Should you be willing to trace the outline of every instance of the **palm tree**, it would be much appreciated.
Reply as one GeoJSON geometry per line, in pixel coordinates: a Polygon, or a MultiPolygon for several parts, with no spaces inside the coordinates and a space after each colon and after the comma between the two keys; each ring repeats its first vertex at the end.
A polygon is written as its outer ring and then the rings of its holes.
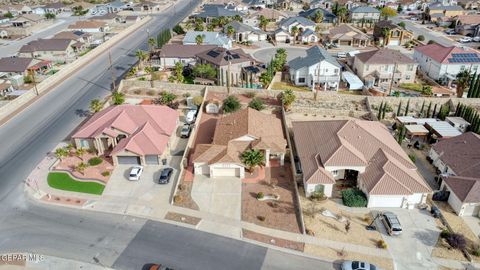
{"type": "Polygon", "coordinates": [[[337,12],[337,16],[339,19],[339,23],[341,23],[345,21],[345,18],[348,13],[348,9],[344,6],[343,6],[339,8],[338,8],[337,12]]]}
{"type": "Polygon", "coordinates": [[[75,153],[80,159],[82,159],[83,162],[83,157],[86,153],[86,150],[83,148],[78,148],[75,153]]]}
{"type": "Polygon", "coordinates": [[[387,40],[390,34],[390,30],[387,28],[383,28],[382,31],[382,35],[384,39],[383,44],[385,47],[387,44],[387,40]]]}
{"type": "Polygon", "coordinates": [[[76,170],[82,174],[84,174],[85,170],[88,166],[86,163],[82,162],[78,164],[75,168],[76,170]]]}
{"type": "Polygon", "coordinates": [[[188,20],[185,24],[184,29],[188,31],[192,30],[193,28],[193,24],[191,20],[188,20]]]}
{"type": "Polygon", "coordinates": [[[317,22],[317,24],[322,22],[324,18],[324,16],[323,12],[322,12],[319,10],[317,10],[314,15],[314,20],[316,24],[317,22]]]}
{"type": "Polygon", "coordinates": [[[228,37],[232,37],[235,32],[235,30],[232,25],[228,25],[230,26],[227,26],[226,32],[228,37]]]}
{"type": "Polygon", "coordinates": [[[150,49],[150,53],[151,52],[155,49],[156,41],[153,37],[150,37],[148,40],[148,44],[150,49]]]}
{"type": "Polygon", "coordinates": [[[124,103],[125,101],[125,97],[124,93],[123,93],[116,91],[112,93],[112,101],[114,105],[120,105],[124,103]]]}
{"type": "Polygon", "coordinates": [[[296,42],[297,36],[299,32],[299,29],[295,26],[294,25],[291,29],[291,32],[294,37],[294,43],[293,41],[294,45],[296,42]]]}
{"type": "Polygon", "coordinates": [[[59,159],[60,160],[64,159],[63,158],[68,156],[68,151],[64,148],[57,148],[55,151],[55,157],[59,159]]]}
{"type": "Polygon", "coordinates": [[[465,89],[469,87],[470,79],[470,73],[468,70],[464,70],[460,72],[459,72],[456,77],[456,85],[457,97],[461,98],[463,95],[465,89]]]}
{"type": "Polygon", "coordinates": [[[102,110],[103,106],[102,102],[98,99],[92,99],[90,103],[89,108],[91,112],[96,113],[102,110]]]}
{"type": "Polygon", "coordinates": [[[137,50],[135,54],[139,61],[139,69],[142,70],[143,70],[144,62],[147,58],[148,56],[146,52],[142,50],[137,50]]]}
{"type": "Polygon", "coordinates": [[[268,24],[268,20],[265,16],[261,15],[259,17],[259,24],[260,28],[262,28],[265,32],[266,30],[266,28],[268,24]]]}
{"type": "Polygon", "coordinates": [[[254,169],[258,166],[263,166],[265,163],[265,156],[260,150],[250,149],[242,153],[241,158],[242,162],[248,167],[248,171],[253,174],[254,169]]]}
{"type": "Polygon", "coordinates": [[[195,43],[196,41],[197,45],[201,45],[203,43],[204,39],[203,35],[197,35],[195,38],[195,43]]]}

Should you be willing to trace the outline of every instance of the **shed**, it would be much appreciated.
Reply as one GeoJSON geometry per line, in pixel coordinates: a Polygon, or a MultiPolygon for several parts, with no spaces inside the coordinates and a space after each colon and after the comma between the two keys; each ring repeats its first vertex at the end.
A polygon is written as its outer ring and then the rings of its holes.
{"type": "Polygon", "coordinates": [[[416,125],[407,125],[405,126],[407,133],[407,137],[412,140],[419,139],[423,140],[424,142],[428,135],[429,131],[422,125],[418,125],[414,124],[416,125]]]}
{"type": "Polygon", "coordinates": [[[459,131],[463,133],[467,131],[467,129],[470,125],[470,123],[462,118],[463,117],[446,117],[445,120],[454,127],[458,129],[459,131]]]}
{"type": "Polygon", "coordinates": [[[364,85],[360,78],[351,72],[350,72],[347,71],[342,73],[342,81],[346,82],[348,84],[349,88],[349,90],[362,90],[364,85]]]}
{"type": "Polygon", "coordinates": [[[425,127],[437,138],[449,138],[457,136],[462,134],[461,132],[447,122],[445,121],[438,121],[436,122],[431,122],[425,123],[425,127]]]}

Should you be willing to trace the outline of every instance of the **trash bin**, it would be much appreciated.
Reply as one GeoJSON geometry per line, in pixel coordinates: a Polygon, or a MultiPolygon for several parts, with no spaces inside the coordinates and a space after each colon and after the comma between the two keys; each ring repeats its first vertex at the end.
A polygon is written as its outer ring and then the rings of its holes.
{"type": "Polygon", "coordinates": [[[440,217],[441,213],[439,209],[437,208],[439,207],[433,206],[431,207],[431,211],[430,211],[433,217],[438,218],[440,217]]]}

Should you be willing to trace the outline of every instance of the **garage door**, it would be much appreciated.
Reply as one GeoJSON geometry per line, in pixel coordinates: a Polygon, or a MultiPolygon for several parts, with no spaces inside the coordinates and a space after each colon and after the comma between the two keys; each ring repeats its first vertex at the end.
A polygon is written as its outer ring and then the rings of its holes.
{"type": "Polygon", "coordinates": [[[159,160],[158,155],[146,155],[145,158],[146,164],[151,165],[159,165],[159,160]]]}
{"type": "Polygon", "coordinates": [[[127,165],[140,165],[140,157],[132,156],[117,156],[118,164],[127,165]]]}
{"type": "Polygon", "coordinates": [[[463,213],[463,216],[478,216],[480,208],[480,205],[468,205],[470,206],[466,206],[463,213]]]}
{"type": "Polygon", "coordinates": [[[369,199],[368,203],[368,207],[402,207],[403,197],[395,196],[390,197],[378,196],[370,196],[369,199]]]}
{"type": "Polygon", "coordinates": [[[240,175],[240,169],[238,168],[217,168],[212,171],[213,175],[213,177],[239,177],[240,175]]]}
{"type": "Polygon", "coordinates": [[[399,46],[400,44],[399,40],[390,40],[388,44],[388,46],[399,46]]]}

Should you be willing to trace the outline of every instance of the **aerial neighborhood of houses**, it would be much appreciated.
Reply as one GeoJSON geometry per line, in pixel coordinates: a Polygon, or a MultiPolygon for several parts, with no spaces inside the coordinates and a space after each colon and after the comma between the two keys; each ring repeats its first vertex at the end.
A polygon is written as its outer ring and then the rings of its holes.
{"type": "Polygon", "coordinates": [[[43,159],[26,180],[26,189],[38,202],[130,215],[187,224],[192,228],[291,250],[332,262],[340,260],[342,269],[477,269],[480,265],[480,24],[479,0],[311,0],[205,0],[189,7],[193,10],[160,28],[148,23],[169,11],[179,15],[182,0],[117,1],[57,1],[41,4],[0,4],[0,121],[6,121],[39,95],[55,92],[56,85],[75,76],[75,72],[100,56],[106,59],[109,95],[91,100],[80,124],[43,159]],[[142,45],[113,58],[110,50],[129,35],[138,35],[142,45]],[[134,60],[127,70],[115,69],[115,62],[124,57],[134,60]]]}

